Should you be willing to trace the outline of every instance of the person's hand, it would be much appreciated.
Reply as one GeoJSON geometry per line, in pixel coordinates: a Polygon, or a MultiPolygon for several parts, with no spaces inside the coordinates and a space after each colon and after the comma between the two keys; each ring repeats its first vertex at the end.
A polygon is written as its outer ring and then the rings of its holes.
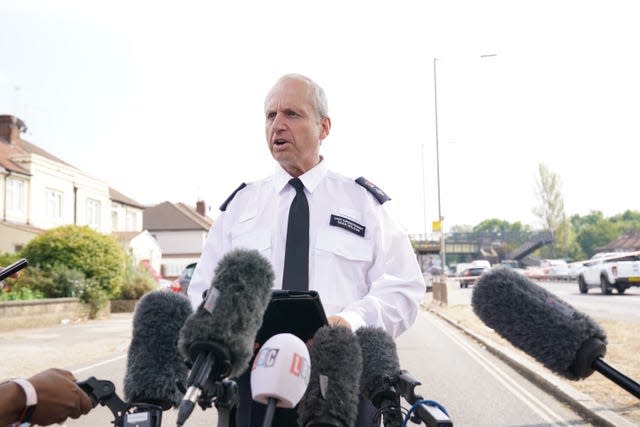
{"type": "MultiPolygon", "coordinates": [[[[18,270],[17,272],[16,272],[9,276],[7,277],[14,279],[18,278],[20,273],[18,270]]],[[[0,266],[0,271],[4,269],[6,267],[4,266],[0,266]]]]}
{"type": "Polygon", "coordinates": [[[70,417],[75,419],[89,412],[92,408],[92,404],[90,399],[86,393],[75,383],[76,379],[71,372],[60,369],[51,368],[37,374],[28,379],[32,384],[36,390],[38,402],[36,408],[30,421],[32,424],[45,425],[60,423],[70,417]]]}
{"type": "Polygon", "coordinates": [[[336,326],[345,327],[351,330],[351,324],[341,316],[334,315],[332,316],[331,316],[327,319],[330,326],[336,326]]]}

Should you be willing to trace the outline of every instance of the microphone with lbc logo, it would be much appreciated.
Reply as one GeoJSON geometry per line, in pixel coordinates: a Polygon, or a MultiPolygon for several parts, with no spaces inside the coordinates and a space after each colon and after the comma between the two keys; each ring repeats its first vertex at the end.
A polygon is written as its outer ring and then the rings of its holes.
{"type": "Polygon", "coordinates": [[[271,426],[276,407],[283,408],[294,408],[298,403],[306,391],[309,380],[311,366],[309,352],[304,342],[293,334],[283,333],[272,336],[264,343],[255,358],[251,370],[252,399],[267,406],[263,423],[263,427],[271,426]]]}

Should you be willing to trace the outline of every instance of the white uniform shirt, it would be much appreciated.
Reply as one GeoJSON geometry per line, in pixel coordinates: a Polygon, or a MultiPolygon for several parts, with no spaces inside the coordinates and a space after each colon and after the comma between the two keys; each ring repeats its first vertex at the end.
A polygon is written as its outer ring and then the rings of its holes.
{"type": "MultiPolygon", "coordinates": [[[[365,325],[383,327],[394,339],[413,324],[425,291],[425,283],[407,235],[398,227],[386,210],[370,192],[351,179],[329,171],[324,159],[317,166],[300,176],[309,205],[309,289],[318,292],[327,316],[339,315],[349,322],[354,330],[365,325]],[[343,226],[330,225],[331,216],[343,226]]],[[[235,248],[256,249],[271,262],[275,275],[274,288],[281,289],[282,283],[288,214],[296,190],[287,183],[292,177],[278,165],[275,173],[271,177],[249,184],[237,193],[212,226],[190,283],[188,292],[194,309],[201,303],[203,291],[210,287],[216,266],[225,253],[235,248]]]]}

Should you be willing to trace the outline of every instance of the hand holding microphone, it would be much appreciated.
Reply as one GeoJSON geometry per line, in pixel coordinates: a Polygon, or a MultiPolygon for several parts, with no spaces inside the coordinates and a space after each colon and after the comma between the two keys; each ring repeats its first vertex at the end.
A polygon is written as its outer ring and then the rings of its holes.
{"type": "Polygon", "coordinates": [[[263,427],[271,426],[275,408],[294,408],[299,402],[306,390],[309,382],[311,366],[309,352],[304,342],[293,334],[283,333],[272,336],[264,343],[254,360],[251,373],[252,399],[267,406],[263,427]]]}
{"type": "Polygon", "coordinates": [[[533,357],[549,369],[570,380],[576,380],[585,378],[597,371],[640,399],[640,385],[604,362],[607,340],[606,335],[602,328],[587,315],[579,312],[570,305],[517,272],[502,269],[485,273],[474,286],[471,303],[474,312],[482,321],[511,343],[533,357]]]}

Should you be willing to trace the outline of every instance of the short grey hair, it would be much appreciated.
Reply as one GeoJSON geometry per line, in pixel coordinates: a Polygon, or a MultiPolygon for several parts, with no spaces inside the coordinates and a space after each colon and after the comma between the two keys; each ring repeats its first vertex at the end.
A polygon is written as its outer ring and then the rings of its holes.
{"type": "Polygon", "coordinates": [[[316,113],[320,119],[328,118],[328,103],[326,95],[323,89],[315,82],[311,79],[303,75],[294,73],[289,73],[291,74],[286,74],[281,77],[278,82],[286,79],[290,79],[302,81],[309,85],[312,90],[312,105],[316,113]]]}

